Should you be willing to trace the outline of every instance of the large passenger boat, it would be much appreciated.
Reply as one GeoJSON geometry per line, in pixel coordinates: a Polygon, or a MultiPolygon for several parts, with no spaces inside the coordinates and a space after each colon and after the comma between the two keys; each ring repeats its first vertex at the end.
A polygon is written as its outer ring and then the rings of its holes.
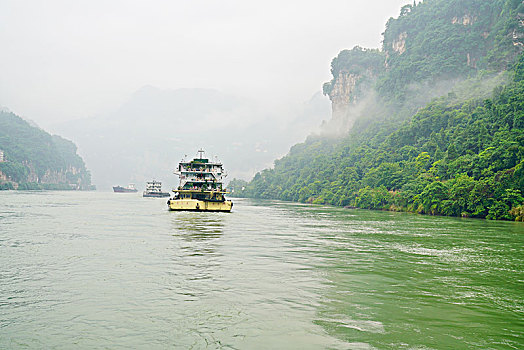
{"type": "Polygon", "coordinates": [[[162,186],[161,182],[153,180],[146,183],[146,189],[143,193],[143,197],[153,197],[157,198],[162,197],[168,197],[171,195],[170,194],[166,192],[162,192],[162,186]]]}
{"type": "Polygon", "coordinates": [[[204,157],[204,152],[202,149],[198,151],[199,156],[190,161],[183,160],[179,164],[177,169],[174,173],[180,177],[180,183],[178,188],[172,191],[176,194],[167,202],[170,210],[202,211],[230,212],[233,205],[232,201],[226,199],[224,195],[228,193],[223,186],[223,180],[227,175],[224,170],[222,165],[218,160],[212,161],[204,157]]]}

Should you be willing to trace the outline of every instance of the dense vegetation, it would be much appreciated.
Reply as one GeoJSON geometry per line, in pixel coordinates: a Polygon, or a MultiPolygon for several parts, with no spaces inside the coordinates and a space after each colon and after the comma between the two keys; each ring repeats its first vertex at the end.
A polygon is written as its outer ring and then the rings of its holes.
{"type": "Polygon", "coordinates": [[[0,112],[0,148],[4,153],[5,162],[0,162],[0,172],[7,177],[9,181],[0,181],[0,189],[12,189],[17,186],[21,189],[53,189],[90,188],[90,176],[81,157],[76,154],[76,145],[70,141],[55,135],[51,135],[40,129],[31,125],[13,113],[5,112],[0,112]]]}
{"type": "Polygon", "coordinates": [[[385,57],[383,53],[377,49],[367,49],[357,46],[350,50],[344,50],[340,52],[338,56],[333,59],[331,63],[331,73],[333,78],[330,82],[323,84],[323,93],[327,95],[332,91],[336,79],[341,71],[351,74],[356,74],[361,76],[361,80],[368,79],[376,76],[384,70],[384,61],[385,57]]]}
{"type": "Polygon", "coordinates": [[[453,94],[436,100],[418,113],[411,120],[379,142],[368,134],[350,134],[344,142],[310,137],[306,143],[293,146],[289,155],[275,162],[275,168],[259,172],[249,184],[234,180],[229,187],[235,188],[235,193],[260,198],[275,198],[286,200],[376,209],[407,210],[421,213],[499,219],[515,219],[524,202],[521,191],[524,187],[524,73],[524,59],[520,60],[514,82],[503,88],[496,89],[492,98],[483,100],[474,99],[456,104],[453,94]]]}
{"type": "MultiPolygon", "coordinates": [[[[514,220],[524,220],[524,56],[518,56],[519,45],[515,43],[515,25],[523,6],[520,1],[506,0],[483,1],[475,0],[428,0],[415,6],[404,6],[400,18],[389,21],[384,36],[384,47],[388,46],[400,33],[407,32],[404,54],[389,54],[388,67],[377,80],[375,87],[381,101],[391,112],[376,118],[368,114],[361,117],[347,136],[341,139],[316,136],[292,148],[287,156],[275,162],[274,169],[267,169],[257,174],[250,183],[235,179],[230,185],[236,195],[375,209],[402,210],[428,214],[514,220]],[[506,75],[512,77],[510,81],[495,88],[489,97],[461,97],[458,89],[435,99],[406,120],[406,106],[412,101],[406,101],[405,89],[414,82],[420,83],[452,75],[467,77],[477,72],[485,76],[489,71],[506,71],[506,75]],[[469,52],[469,63],[465,58],[469,52]],[[404,116],[404,122],[398,116],[404,116]]],[[[474,78],[463,83],[462,89],[472,89],[474,78]]],[[[341,54],[333,63],[339,68],[341,54]]]]}
{"type": "Polygon", "coordinates": [[[441,79],[471,76],[482,70],[503,70],[508,68],[515,58],[518,48],[512,42],[521,42],[518,37],[522,30],[519,24],[519,13],[524,13],[524,4],[519,0],[428,0],[416,5],[407,5],[402,8],[400,16],[387,22],[382,49],[388,53],[387,68],[378,80],[377,89],[382,95],[401,100],[410,84],[435,81],[441,79]],[[404,40],[403,52],[394,49],[394,44],[404,40]]]}
{"type": "Polygon", "coordinates": [[[416,83],[432,82],[447,79],[472,76],[483,70],[498,71],[506,69],[510,66],[519,50],[517,43],[523,44],[523,31],[519,22],[524,14],[524,4],[519,0],[426,0],[426,1],[404,6],[398,18],[390,18],[386,24],[382,51],[362,48],[358,46],[350,50],[343,50],[331,62],[332,81],[323,85],[324,94],[329,94],[339,73],[343,71],[353,74],[365,72],[377,79],[376,89],[382,96],[402,102],[408,89],[416,83]]]}

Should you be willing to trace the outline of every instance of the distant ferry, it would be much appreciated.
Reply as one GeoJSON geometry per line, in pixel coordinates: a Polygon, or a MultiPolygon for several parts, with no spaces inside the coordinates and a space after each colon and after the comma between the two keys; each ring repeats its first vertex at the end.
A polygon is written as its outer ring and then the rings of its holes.
{"type": "Polygon", "coordinates": [[[147,182],[146,185],[146,189],[143,193],[143,197],[157,197],[155,198],[164,197],[168,197],[171,195],[170,194],[166,192],[162,192],[161,186],[161,182],[153,180],[154,181],[147,182]]]}
{"type": "Polygon", "coordinates": [[[179,163],[178,168],[174,173],[180,177],[180,183],[178,188],[172,191],[176,194],[167,202],[169,210],[178,211],[203,211],[230,212],[233,205],[232,201],[225,199],[226,190],[223,187],[222,181],[227,175],[224,171],[221,163],[217,161],[211,162],[206,158],[203,157],[204,150],[198,150],[199,156],[190,161],[183,161],[179,163]]]}
{"type": "Polygon", "coordinates": [[[135,193],[139,191],[135,188],[134,184],[130,184],[126,187],[118,186],[114,186],[113,188],[114,192],[119,193],[135,193]]]}

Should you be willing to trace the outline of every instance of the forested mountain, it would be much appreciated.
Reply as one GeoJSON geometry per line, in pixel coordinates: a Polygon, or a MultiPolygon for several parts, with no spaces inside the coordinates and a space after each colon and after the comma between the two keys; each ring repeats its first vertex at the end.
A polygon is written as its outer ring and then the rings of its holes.
{"type": "Polygon", "coordinates": [[[276,161],[274,168],[259,172],[250,183],[237,180],[230,185],[238,195],[377,209],[414,211],[421,213],[496,219],[523,220],[524,155],[524,59],[522,55],[524,6],[520,0],[427,0],[422,3],[404,6],[399,17],[387,21],[382,50],[369,50],[358,47],[341,52],[332,62],[333,80],[323,86],[332,101],[332,120],[326,125],[324,134],[309,137],[305,143],[294,146],[286,157],[276,161]]]}
{"type": "Polygon", "coordinates": [[[14,189],[87,189],[91,188],[90,176],[81,157],[76,154],[76,145],[72,142],[55,135],[51,135],[40,129],[31,125],[23,119],[12,113],[5,111],[0,111],[0,149],[2,156],[0,160],[0,189],[14,189]]]}

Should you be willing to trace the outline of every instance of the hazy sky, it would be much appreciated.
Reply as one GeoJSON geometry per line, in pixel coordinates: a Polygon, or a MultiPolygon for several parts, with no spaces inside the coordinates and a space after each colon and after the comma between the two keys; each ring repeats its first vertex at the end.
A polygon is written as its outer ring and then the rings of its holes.
{"type": "Polygon", "coordinates": [[[378,48],[387,18],[398,16],[401,6],[413,1],[399,0],[334,0],[312,1],[267,0],[263,1],[233,0],[142,1],[122,0],[44,0],[38,1],[0,0],[0,104],[27,118],[43,124],[95,115],[115,108],[137,89],[145,85],[167,88],[199,87],[210,88],[267,101],[268,105],[303,102],[321,88],[322,83],[330,79],[329,63],[340,50],[358,45],[378,48]]]}

